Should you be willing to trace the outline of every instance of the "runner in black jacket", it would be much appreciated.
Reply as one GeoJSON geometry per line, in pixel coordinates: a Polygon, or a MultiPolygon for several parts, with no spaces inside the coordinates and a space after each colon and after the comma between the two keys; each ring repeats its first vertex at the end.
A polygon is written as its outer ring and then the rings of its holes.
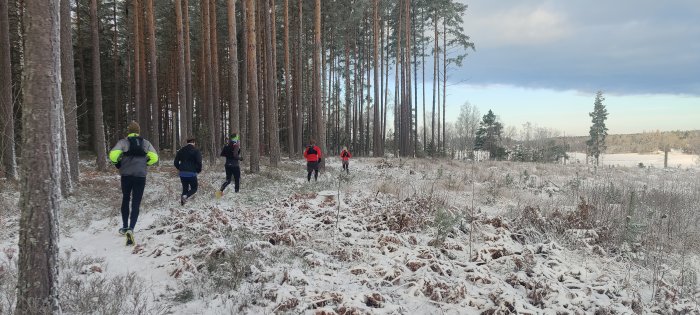
{"type": "Polygon", "coordinates": [[[197,192],[198,185],[197,174],[201,172],[202,166],[202,156],[200,150],[196,148],[195,139],[192,138],[187,140],[187,144],[180,149],[177,153],[174,162],[174,166],[179,170],[179,174],[182,184],[181,205],[184,205],[188,199],[197,192]]]}
{"type": "Polygon", "coordinates": [[[239,193],[240,185],[240,168],[239,163],[242,159],[240,147],[240,137],[234,132],[229,139],[229,143],[222,148],[221,156],[226,158],[225,168],[226,174],[226,181],[222,185],[220,189],[216,194],[217,198],[221,197],[226,187],[230,184],[232,175],[234,179],[234,191],[239,193]]]}

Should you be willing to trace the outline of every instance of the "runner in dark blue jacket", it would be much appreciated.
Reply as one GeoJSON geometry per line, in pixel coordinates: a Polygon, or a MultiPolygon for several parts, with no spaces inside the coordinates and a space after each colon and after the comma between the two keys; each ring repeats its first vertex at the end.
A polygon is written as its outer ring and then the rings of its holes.
{"type": "Polygon", "coordinates": [[[187,144],[180,149],[177,153],[174,162],[175,168],[179,170],[179,174],[182,184],[181,205],[184,205],[187,201],[190,198],[197,192],[198,184],[197,174],[201,172],[202,168],[202,156],[200,150],[196,148],[195,138],[187,139],[187,144]]]}
{"type": "Polygon", "coordinates": [[[233,176],[234,180],[234,191],[239,193],[240,185],[240,168],[239,161],[243,160],[240,148],[240,137],[234,132],[230,137],[228,144],[223,147],[220,156],[225,157],[226,159],[225,167],[226,175],[226,181],[222,185],[219,191],[216,192],[216,197],[221,198],[225,189],[230,183],[233,176]]]}

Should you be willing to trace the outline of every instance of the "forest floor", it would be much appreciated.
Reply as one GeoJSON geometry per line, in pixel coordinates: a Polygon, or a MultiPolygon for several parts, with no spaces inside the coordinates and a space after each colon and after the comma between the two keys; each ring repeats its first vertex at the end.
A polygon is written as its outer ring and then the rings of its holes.
{"type": "MultiPolygon", "coordinates": [[[[349,175],[341,173],[339,159],[330,158],[318,181],[306,182],[304,162],[283,160],[277,169],[264,166],[259,174],[243,173],[241,193],[235,194],[231,186],[220,200],[213,197],[224,176],[221,166],[206,167],[199,179],[201,185],[195,199],[184,206],[179,205],[180,182],[169,161],[150,171],[136,232],[137,245],[129,248],[117,231],[120,226],[119,208],[121,195],[118,172],[96,173],[92,164],[83,161],[80,188],[63,202],[60,215],[61,305],[65,314],[463,314],[559,314],[700,313],[700,261],[697,240],[700,236],[700,170],[696,167],[668,169],[625,167],[595,169],[583,164],[551,165],[529,163],[487,162],[473,164],[455,160],[353,158],[349,175]],[[672,238],[652,221],[656,215],[637,216],[625,211],[626,192],[650,191],[656,187],[670,187],[679,202],[673,205],[680,222],[689,222],[683,237],[672,238]],[[635,224],[620,224],[629,216],[635,224]],[[608,201],[597,198],[615,193],[608,201]]],[[[18,193],[16,184],[2,183],[0,224],[5,227],[0,234],[0,315],[12,312],[17,265],[18,193]]],[[[654,209],[650,202],[645,210],[665,211],[663,206],[654,209]]]]}

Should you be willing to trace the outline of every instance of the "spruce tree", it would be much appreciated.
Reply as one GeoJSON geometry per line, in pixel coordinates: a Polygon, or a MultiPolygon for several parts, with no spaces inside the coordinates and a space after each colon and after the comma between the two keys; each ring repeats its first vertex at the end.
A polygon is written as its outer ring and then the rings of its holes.
{"type": "Polygon", "coordinates": [[[595,157],[596,165],[599,165],[599,157],[601,153],[605,151],[606,148],[605,143],[605,138],[606,138],[608,129],[605,124],[605,120],[607,120],[608,113],[603,103],[604,99],[602,91],[597,91],[596,98],[594,104],[594,110],[589,114],[592,119],[592,124],[589,132],[590,138],[587,142],[588,150],[589,155],[595,157]]]}
{"type": "Polygon", "coordinates": [[[483,150],[488,151],[490,155],[490,159],[495,159],[505,156],[505,149],[499,146],[503,127],[501,123],[497,121],[496,115],[490,109],[487,114],[483,116],[479,128],[476,133],[475,144],[475,150],[483,150]]]}

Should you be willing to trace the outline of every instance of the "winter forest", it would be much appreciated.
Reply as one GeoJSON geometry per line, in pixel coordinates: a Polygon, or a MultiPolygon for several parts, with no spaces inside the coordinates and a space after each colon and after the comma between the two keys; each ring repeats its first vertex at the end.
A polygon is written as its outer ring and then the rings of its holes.
{"type": "Polygon", "coordinates": [[[697,130],[618,135],[608,134],[610,116],[602,90],[590,95],[589,135],[576,138],[529,121],[520,128],[502,122],[500,113],[465,102],[454,112],[447,99],[458,83],[453,74],[471,71],[464,64],[479,47],[463,24],[471,15],[466,1],[447,0],[0,0],[0,226],[0,314],[695,314],[700,312],[700,175],[700,134],[697,130]]]}

